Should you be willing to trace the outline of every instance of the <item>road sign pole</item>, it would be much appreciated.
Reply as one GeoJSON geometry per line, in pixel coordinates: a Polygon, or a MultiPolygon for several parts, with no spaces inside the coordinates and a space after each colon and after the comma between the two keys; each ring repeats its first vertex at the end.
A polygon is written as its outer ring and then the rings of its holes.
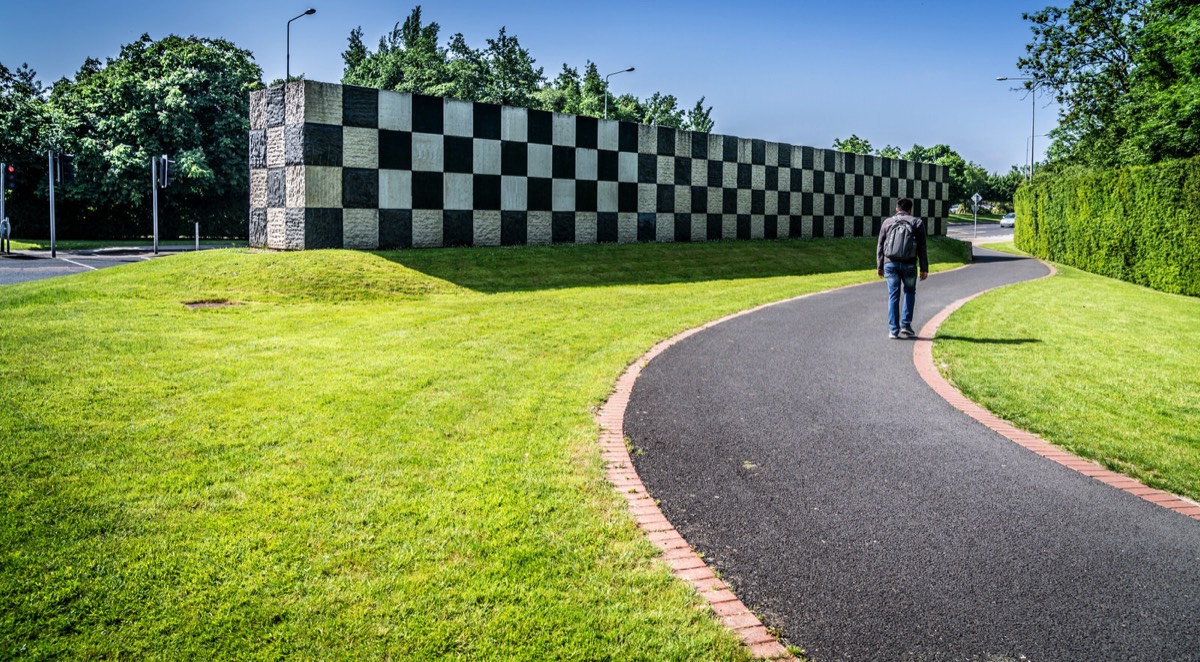
{"type": "Polygon", "coordinates": [[[50,219],[50,236],[51,254],[52,258],[56,257],[56,233],[55,210],[55,191],[54,187],[55,173],[55,155],[53,151],[48,151],[48,158],[49,201],[50,219]]]}
{"type": "Polygon", "coordinates": [[[152,229],[153,237],[153,250],[154,254],[158,254],[158,196],[157,192],[158,188],[158,158],[154,157],[151,161],[152,179],[152,196],[153,218],[153,225],[152,229]]]}

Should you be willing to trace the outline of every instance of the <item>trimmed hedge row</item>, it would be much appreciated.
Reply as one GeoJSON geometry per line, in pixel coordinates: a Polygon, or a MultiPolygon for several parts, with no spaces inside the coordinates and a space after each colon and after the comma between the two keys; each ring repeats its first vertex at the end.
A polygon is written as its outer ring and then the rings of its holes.
{"type": "Polygon", "coordinates": [[[1016,216],[1015,243],[1021,249],[1037,257],[1171,293],[1200,296],[1200,157],[1089,174],[1046,178],[1019,189],[1015,197],[1016,216]]]}

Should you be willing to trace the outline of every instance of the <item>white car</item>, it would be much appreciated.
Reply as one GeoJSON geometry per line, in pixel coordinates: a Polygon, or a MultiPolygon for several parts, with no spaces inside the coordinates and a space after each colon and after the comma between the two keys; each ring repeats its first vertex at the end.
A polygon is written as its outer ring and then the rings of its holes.
{"type": "Polygon", "coordinates": [[[1001,228],[1011,228],[1015,227],[1015,213],[1006,213],[1001,219],[999,224],[1001,228]]]}

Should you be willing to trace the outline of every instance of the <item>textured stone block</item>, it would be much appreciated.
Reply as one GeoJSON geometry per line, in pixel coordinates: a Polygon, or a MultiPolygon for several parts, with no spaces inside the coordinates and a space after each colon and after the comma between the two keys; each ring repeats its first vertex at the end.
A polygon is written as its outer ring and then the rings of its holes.
{"type": "Polygon", "coordinates": [[[309,247],[306,241],[307,219],[307,213],[305,209],[293,209],[284,209],[284,232],[283,249],[288,250],[303,250],[309,247]]]}
{"type": "Polygon", "coordinates": [[[304,87],[305,81],[296,81],[284,85],[284,92],[285,124],[290,125],[304,124],[304,109],[306,100],[304,87]]]}
{"type": "Polygon", "coordinates": [[[583,180],[598,180],[598,157],[596,149],[578,148],[575,154],[575,173],[572,174],[576,179],[583,180]]]}
{"type": "Polygon", "coordinates": [[[343,122],[342,110],[343,106],[343,85],[322,83],[311,81],[304,81],[304,108],[303,123],[310,123],[342,126],[343,122]]]}
{"type": "Polygon", "coordinates": [[[343,247],[348,249],[373,250],[379,248],[379,211],[375,209],[344,209],[343,214],[343,247]]]}
{"type": "Polygon", "coordinates": [[[258,90],[250,93],[249,104],[250,126],[251,130],[264,130],[267,128],[266,109],[266,90],[258,90]]]}
{"type": "Polygon", "coordinates": [[[706,206],[707,213],[712,214],[718,214],[722,213],[723,207],[723,188],[707,187],[706,206]]]}
{"type": "Polygon", "coordinates": [[[606,120],[602,119],[598,121],[597,132],[597,149],[604,150],[617,151],[620,147],[619,135],[620,131],[620,122],[616,120],[606,120]]]}
{"type": "Polygon", "coordinates": [[[266,90],[265,113],[267,128],[280,127],[284,125],[286,118],[284,104],[284,93],[283,86],[277,86],[266,90]]]}
{"type": "Polygon", "coordinates": [[[377,169],[379,165],[379,133],[378,129],[346,126],[343,129],[343,147],[342,166],[350,168],[366,168],[377,169]]]}
{"type": "Polygon", "coordinates": [[[763,165],[752,165],[750,171],[751,175],[750,188],[756,190],[766,190],[766,167],[763,165]]]}
{"type": "Polygon", "coordinates": [[[679,130],[674,132],[674,138],[675,142],[674,149],[674,155],[690,157],[692,152],[692,144],[693,132],[679,130]]]}
{"type": "Polygon", "coordinates": [[[305,189],[305,168],[302,166],[290,166],[285,168],[285,205],[290,208],[302,208],[306,206],[307,199],[305,189]]]}
{"type": "Polygon", "coordinates": [[[267,133],[266,129],[257,129],[249,131],[249,169],[267,168],[267,133]]]}
{"type": "Polygon", "coordinates": [[[636,183],[638,180],[638,170],[639,156],[637,153],[625,152],[618,153],[618,182],[636,183]]]}
{"type": "Polygon", "coordinates": [[[333,248],[343,248],[343,209],[310,209],[302,210],[289,210],[289,214],[295,211],[302,211],[304,230],[304,247],[310,249],[333,248]]]}
{"type": "Polygon", "coordinates": [[[266,231],[266,244],[268,248],[279,250],[287,250],[285,230],[286,228],[286,210],[281,207],[279,208],[270,208],[266,210],[266,220],[267,224],[266,231]]]}
{"type": "Polygon", "coordinates": [[[653,212],[657,207],[657,186],[654,184],[638,184],[638,201],[637,208],[639,213],[644,213],[653,212]]]}
{"type": "Polygon", "coordinates": [[[536,144],[532,143],[528,145],[528,159],[527,163],[528,173],[530,177],[550,178],[553,173],[553,148],[549,145],[536,144]]]}
{"type": "Polygon", "coordinates": [[[531,245],[541,245],[550,244],[552,240],[552,212],[548,211],[529,211],[528,218],[527,243],[531,245]]]}
{"type": "Polygon", "coordinates": [[[707,240],[707,214],[691,214],[690,231],[690,241],[697,242],[707,240]]]}
{"type": "Polygon", "coordinates": [[[656,156],[656,169],[654,181],[659,184],[675,184],[675,160],[673,156],[656,156]]]}
{"type": "Polygon", "coordinates": [[[691,207],[691,188],[686,186],[673,186],[673,208],[676,213],[685,213],[690,211],[691,207]]]}
{"type": "Polygon", "coordinates": [[[342,86],[342,125],[349,127],[356,127],[378,129],[379,125],[379,90],[371,88],[352,86],[342,86]]]}
{"type": "Polygon", "coordinates": [[[473,246],[501,246],[501,213],[497,210],[476,210],[474,214],[473,233],[473,246]]]}
{"type": "Polygon", "coordinates": [[[467,137],[473,137],[473,106],[471,102],[452,99],[444,99],[444,135],[467,137]]]}
{"type": "Polygon", "coordinates": [[[392,170],[380,170],[379,175],[379,209],[412,209],[412,173],[408,171],[392,170]]]}
{"type": "Polygon", "coordinates": [[[284,168],[272,168],[267,170],[267,207],[286,207],[286,181],[284,168]]]}
{"type": "Polygon", "coordinates": [[[774,215],[778,214],[778,196],[773,192],[767,192],[764,201],[764,214],[770,215],[774,215]]]}
{"type": "Polygon", "coordinates": [[[444,143],[442,136],[438,135],[419,133],[413,133],[412,138],[412,169],[416,171],[443,172],[444,157],[443,155],[444,143]]]}
{"type": "Polygon", "coordinates": [[[261,208],[265,209],[268,205],[267,184],[267,169],[254,169],[250,171],[250,207],[255,208],[261,208]]]}
{"type": "Polygon", "coordinates": [[[502,174],[501,167],[501,144],[499,140],[483,139],[473,139],[472,154],[473,163],[472,171],[477,174],[485,174],[498,175],[502,174]]]}
{"type": "Polygon", "coordinates": [[[391,91],[380,91],[378,99],[379,109],[378,129],[410,132],[412,131],[412,118],[413,110],[411,94],[391,91]]]}
{"type": "Polygon", "coordinates": [[[277,126],[267,129],[266,134],[267,141],[266,164],[268,168],[275,168],[282,167],[286,164],[285,155],[284,126],[277,126]]]}
{"type": "Polygon", "coordinates": [[[675,242],[675,222],[676,218],[674,213],[656,213],[655,230],[655,236],[654,241],[663,242],[675,242]]]}
{"type": "Polygon", "coordinates": [[[249,246],[255,248],[265,248],[267,245],[267,211],[265,208],[253,207],[250,209],[248,234],[249,240],[249,246]]]}
{"type": "Polygon", "coordinates": [[[590,244],[597,243],[598,239],[598,214],[595,212],[577,212],[575,219],[575,243],[584,244],[590,244]]]}
{"type": "Polygon", "coordinates": [[[635,212],[623,212],[618,214],[617,218],[618,230],[618,243],[635,243],[638,239],[638,214],[635,212]]]}
{"type": "Polygon", "coordinates": [[[305,206],[311,208],[340,208],[342,204],[342,168],[315,166],[306,166],[304,170],[305,184],[305,206]]]}

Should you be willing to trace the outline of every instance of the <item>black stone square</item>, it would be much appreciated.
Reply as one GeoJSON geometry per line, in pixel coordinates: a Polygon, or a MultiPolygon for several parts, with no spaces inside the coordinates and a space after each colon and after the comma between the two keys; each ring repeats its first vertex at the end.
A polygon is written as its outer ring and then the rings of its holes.
{"type": "Polygon", "coordinates": [[[765,203],[766,191],[760,190],[751,190],[751,214],[765,214],[765,203]]]}
{"type": "Polygon", "coordinates": [[[700,214],[707,213],[708,188],[703,186],[692,186],[690,189],[690,212],[694,214],[700,214]]]}
{"type": "Polygon", "coordinates": [[[473,178],[473,208],[477,210],[499,210],[501,206],[501,176],[497,175],[475,174],[473,178]]]}
{"type": "Polygon", "coordinates": [[[758,165],[765,165],[766,161],[766,144],[764,140],[758,139],[751,139],[751,163],[758,165]]]}
{"type": "Polygon", "coordinates": [[[780,215],[786,215],[790,214],[791,204],[791,193],[784,191],[777,194],[777,210],[780,215]]]}
{"type": "Polygon", "coordinates": [[[501,211],[501,245],[505,246],[522,245],[527,244],[528,213],[524,211],[501,211]]]}
{"type": "Polygon", "coordinates": [[[548,178],[531,177],[527,181],[527,206],[529,211],[551,211],[553,200],[553,188],[552,179],[548,178]]]}
{"type": "Polygon", "coordinates": [[[383,169],[412,170],[412,132],[381,129],[379,133],[379,167],[383,169]]]}
{"type": "Polygon", "coordinates": [[[892,177],[893,164],[895,162],[891,159],[883,159],[881,172],[883,177],[892,177]]]}
{"type": "Polygon", "coordinates": [[[575,191],[576,211],[585,212],[593,212],[597,210],[597,182],[588,180],[576,180],[575,185],[575,191]]]}
{"type": "Polygon", "coordinates": [[[674,184],[684,186],[690,186],[692,177],[692,159],[687,157],[675,157],[674,162],[674,184]]]}
{"type": "Polygon", "coordinates": [[[833,236],[836,238],[841,238],[845,236],[845,219],[840,216],[834,217],[834,232],[833,236]]]}
{"type": "Polygon", "coordinates": [[[815,169],[815,162],[814,148],[805,146],[801,146],[801,163],[799,164],[802,169],[811,170],[815,169]]]}
{"type": "Polygon", "coordinates": [[[752,186],[752,182],[751,165],[744,163],[737,163],[736,182],[737,187],[741,189],[750,189],[752,186]]]}
{"type": "Polygon", "coordinates": [[[508,141],[501,141],[501,174],[509,176],[528,176],[528,146],[526,142],[508,141]]]}
{"type": "Polygon", "coordinates": [[[343,248],[343,209],[329,208],[305,208],[304,213],[304,244],[306,249],[343,248]]]}
{"type": "Polygon", "coordinates": [[[871,219],[871,236],[878,236],[880,232],[883,220],[883,219],[876,217],[871,219]]]}
{"type": "Polygon", "coordinates": [[[575,212],[552,212],[552,243],[574,243],[576,236],[576,216],[575,212]]]}
{"type": "Polygon", "coordinates": [[[834,183],[834,194],[846,194],[846,176],[842,173],[833,173],[834,183]]]}
{"type": "Polygon", "coordinates": [[[694,159],[708,159],[708,134],[704,133],[696,132],[692,134],[691,147],[691,157],[694,159]]]}
{"type": "Polygon", "coordinates": [[[801,216],[788,216],[789,234],[792,237],[803,237],[803,222],[801,216]]]}
{"type": "Polygon", "coordinates": [[[857,155],[853,153],[843,153],[843,171],[849,175],[854,173],[857,160],[857,155]]]}
{"type": "Polygon", "coordinates": [[[674,242],[691,242],[691,215],[686,213],[675,214],[674,225],[674,242]]]}
{"type": "Polygon", "coordinates": [[[267,207],[276,208],[286,207],[286,177],[284,168],[272,168],[267,171],[267,207]]]}
{"type": "Polygon", "coordinates": [[[473,210],[448,210],[443,212],[443,245],[448,246],[473,246],[474,235],[473,228],[473,210]]]}
{"type": "Polygon", "coordinates": [[[907,179],[909,176],[909,163],[906,161],[900,161],[898,164],[898,177],[902,179],[907,179]]]}
{"type": "Polygon", "coordinates": [[[412,247],[412,211],[405,209],[379,209],[379,249],[403,249],[412,247]]]}
{"type": "Polygon", "coordinates": [[[810,193],[801,193],[801,214],[807,216],[812,216],[814,212],[814,194],[810,193]]]}
{"type": "Polygon", "coordinates": [[[248,238],[250,247],[262,247],[266,245],[267,239],[267,212],[266,208],[250,208],[249,219],[248,238]]]}
{"type": "Polygon", "coordinates": [[[775,166],[766,166],[765,171],[765,189],[769,191],[779,191],[779,167],[775,166]]]}
{"type": "Polygon", "coordinates": [[[805,171],[801,169],[792,168],[790,173],[789,184],[789,191],[795,193],[801,192],[803,188],[803,175],[805,171]]]}
{"type": "Polygon", "coordinates": [[[723,196],[722,203],[722,212],[726,214],[737,214],[737,205],[738,189],[722,189],[723,196]]]}
{"type": "Polygon", "coordinates": [[[778,165],[780,167],[792,167],[792,146],[785,144],[779,144],[778,165]]]}
{"type": "Polygon", "coordinates": [[[599,181],[618,181],[619,177],[619,153],[615,151],[605,150],[599,150],[597,153],[597,175],[599,181]]]}
{"type": "Polygon", "coordinates": [[[832,177],[833,173],[828,173],[821,171],[814,171],[812,175],[812,192],[817,193],[824,193],[825,179],[827,177],[832,177]]]}
{"type": "Polygon", "coordinates": [[[267,90],[266,95],[266,105],[265,110],[267,125],[268,128],[283,126],[286,121],[286,117],[284,95],[284,86],[278,86],[267,90]]]}
{"type": "Polygon", "coordinates": [[[719,188],[723,187],[723,161],[708,160],[707,169],[707,186],[715,188],[719,188]]]}
{"type": "Polygon", "coordinates": [[[414,209],[439,210],[443,209],[443,172],[425,172],[413,171],[412,176],[412,200],[414,209]]]}
{"type": "Polygon", "coordinates": [[[249,167],[252,169],[260,169],[266,167],[266,154],[267,148],[266,129],[252,130],[249,133],[249,167]]]}
{"type": "Polygon", "coordinates": [[[738,140],[731,136],[725,136],[723,142],[722,160],[726,162],[737,162],[738,158],[738,140]]]}
{"type": "Polygon", "coordinates": [[[824,204],[824,214],[826,217],[833,216],[835,194],[823,194],[824,204]]]}
{"type": "Polygon", "coordinates": [[[709,240],[719,240],[723,238],[723,217],[721,214],[709,213],[706,219],[706,238],[709,240]]]}
{"type": "Polygon", "coordinates": [[[618,150],[621,152],[638,152],[638,124],[621,120],[618,127],[618,150]]]}
{"type": "Polygon", "coordinates": [[[378,128],[379,89],[342,85],[342,122],[344,126],[371,128],[378,128]]]}
{"type": "Polygon", "coordinates": [[[854,188],[853,193],[856,195],[863,195],[866,193],[865,188],[865,175],[854,175],[854,188]]]}
{"type": "Polygon", "coordinates": [[[827,172],[832,173],[836,171],[836,156],[834,151],[830,150],[824,150],[824,162],[823,169],[827,172]]]}
{"type": "Polygon", "coordinates": [[[622,182],[618,184],[618,211],[622,213],[633,213],[638,211],[638,186],[636,183],[622,182]]]}
{"type": "Polygon", "coordinates": [[[872,190],[871,190],[870,194],[877,198],[882,197],[883,181],[882,177],[874,177],[873,180],[872,190]]]}
{"type": "Polygon", "coordinates": [[[642,154],[638,153],[638,183],[657,183],[657,156],[652,154],[642,154]]]}
{"type": "Polygon", "coordinates": [[[556,179],[575,179],[576,175],[576,155],[575,148],[566,146],[553,146],[552,151],[552,176],[556,179]]]}
{"type": "Polygon", "coordinates": [[[870,155],[862,155],[860,158],[863,164],[863,174],[874,175],[874,164],[877,157],[870,155]]]}
{"type": "Polygon", "coordinates": [[[656,126],[656,154],[662,156],[673,156],[675,153],[675,130],[662,126],[656,126]]]}
{"type": "Polygon", "coordinates": [[[656,186],[656,211],[660,213],[671,213],[675,212],[675,186],[668,184],[660,184],[656,186]]]}
{"type": "Polygon", "coordinates": [[[553,138],[552,113],[546,111],[530,109],[527,112],[527,134],[528,142],[538,144],[552,144],[553,138]]]}
{"type": "Polygon", "coordinates": [[[598,146],[598,119],[593,117],[583,116],[576,116],[575,139],[575,147],[579,148],[596,149],[598,146]]]}
{"type": "Polygon", "coordinates": [[[597,241],[601,243],[615,243],[619,241],[619,231],[618,214],[614,212],[599,212],[597,219],[597,241]]]}
{"type": "Polygon", "coordinates": [[[412,130],[417,133],[440,134],[444,133],[444,102],[442,98],[416,94],[412,94],[412,130]]]}
{"type": "Polygon", "coordinates": [[[444,172],[451,173],[473,173],[473,142],[471,138],[455,136],[443,136],[443,164],[444,172]]]}
{"type": "Polygon", "coordinates": [[[736,220],[736,238],[742,240],[747,240],[751,238],[751,220],[750,215],[744,214],[738,214],[736,220]]]}
{"type": "Polygon", "coordinates": [[[657,215],[653,213],[642,212],[638,213],[637,228],[637,241],[642,242],[652,242],[656,240],[656,233],[657,215]]]}
{"type": "Polygon", "coordinates": [[[303,144],[303,156],[305,165],[314,166],[328,166],[341,167],[343,157],[343,131],[341,126],[310,123],[306,123],[304,127],[303,144]]]}
{"type": "Polygon", "coordinates": [[[342,168],[342,206],[346,208],[379,208],[379,175],[377,169],[369,168],[342,168]]]}
{"type": "Polygon", "coordinates": [[[497,140],[501,140],[501,109],[499,105],[476,102],[473,105],[473,137],[477,138],[497,140]]]}
{"type": "Polygon", "coordinates": [[[851,226],[854,230],[854,234],[851,236],[859,237],[863,236],[863,216],[855,216],[851,222],[851,226]]]}
{"type": "Polygon", "coordinates": [[[764,238],[769,239],[778,239],[778,215],[766,215],[764,218],[764,238]]]}

